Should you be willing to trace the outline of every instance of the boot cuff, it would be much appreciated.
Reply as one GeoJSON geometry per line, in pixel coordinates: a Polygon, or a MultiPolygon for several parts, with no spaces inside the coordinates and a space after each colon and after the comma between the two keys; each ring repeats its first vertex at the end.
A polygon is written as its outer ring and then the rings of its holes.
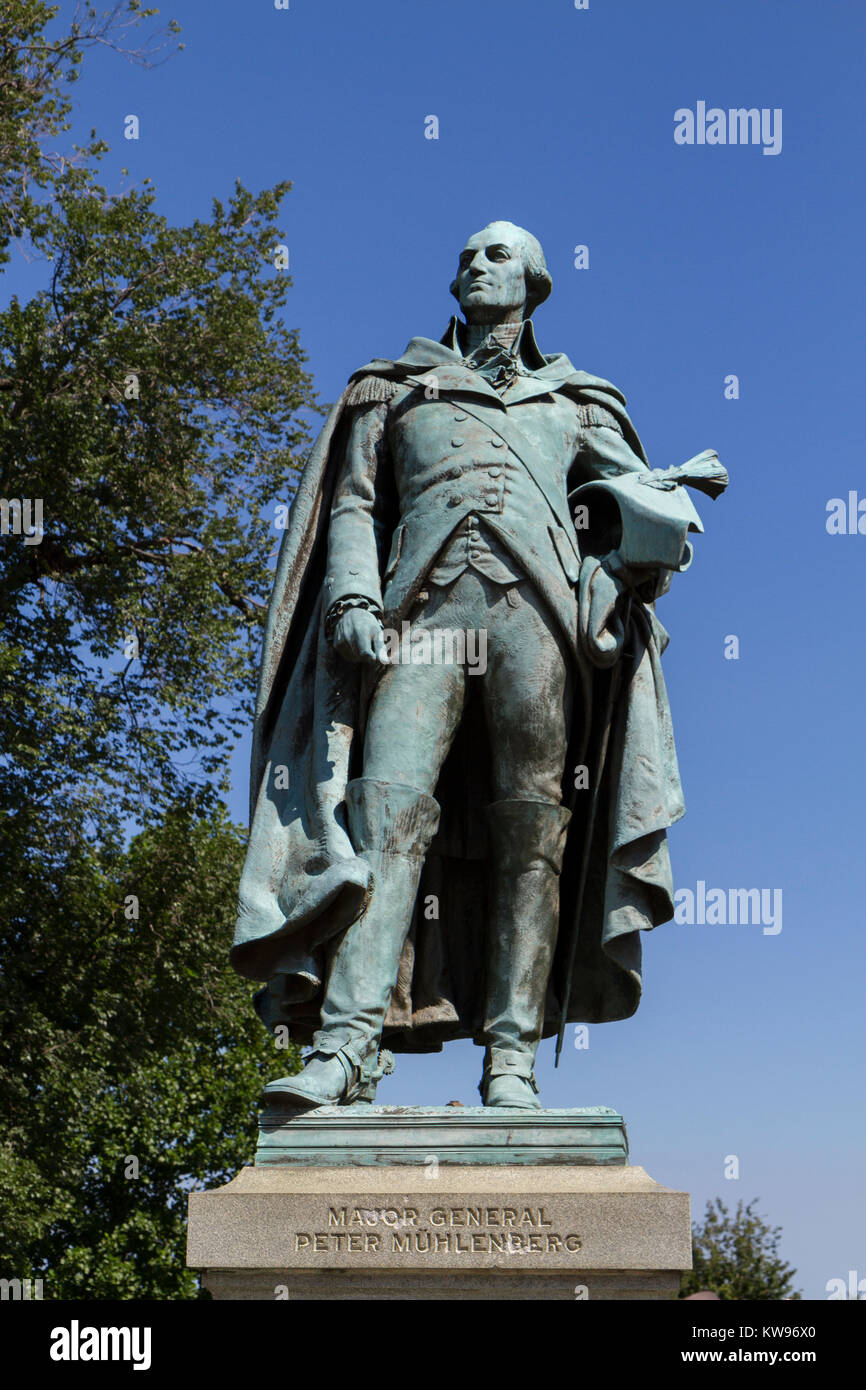
{"type": "Polygon", "coordinates": [[[413,787],[361,778],[349,782],[346,789],[346,801],[350,833],[357,853],[369,850],[413,856],[424,856],[438,826],[440,806],[433,798],[413,787]]]}
{"type": "Polygon", "coordinates": [[[489,1048],[486,1053],[484,1067],[484,1080],[490,1079],[497,1076],[510,1075],[517,1076],[534,1082],[534,1056],[498,1048],[489,1048]]]}
{"type": "Polygon", "coordinates": [[[533,868],[539,860],[544,860],[557,874],[561,870],[568,827],[572,813],[563,806],[552,803],[513,799],[492,803],[486,808],[493,850],[501,859],[503,855],[514,862],[514,868],[533,868]]]}

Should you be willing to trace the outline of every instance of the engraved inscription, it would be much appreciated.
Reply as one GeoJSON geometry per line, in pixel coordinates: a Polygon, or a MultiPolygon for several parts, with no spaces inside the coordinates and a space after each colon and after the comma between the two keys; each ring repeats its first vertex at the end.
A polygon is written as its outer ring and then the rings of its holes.
{"type": "Polygon", "coordinates": [[[330,1206],[327,1212],[327,1230],[299,1231],[295,1234],[295,1251],[313,1253],[474,1254],[484,1255],[500,1253],[509,1255],[581,1252],[583,1246],[582,1237],[574,1232],[551,1230],[552,1222],[544,1206],[532,1207],[436,1206],[425,1215],[413,1206],[366,1207],[356,1206],[330,1206]]]}

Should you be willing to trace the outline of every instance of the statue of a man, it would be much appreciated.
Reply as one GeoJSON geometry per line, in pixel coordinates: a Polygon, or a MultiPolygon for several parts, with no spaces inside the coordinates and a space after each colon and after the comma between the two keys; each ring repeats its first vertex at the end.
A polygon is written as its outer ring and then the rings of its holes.
{"type": "Polygon", "coordinates": [[[668,640],[652,605],[691,555],[683,537],[701,525],[678,481],[650,469],[619,390],[537,347],[531,316],[553,287],[538,240],[510,222],[494,222],[466,241],[451,288],[463,312],[440,341],[414,337],[400,359],[377,359],[353,374],[313,450],[292,507],[268,618],[253,756],[252,825],[232,961],[244,975],[266,982],[256,1001],[263,1020],[313,1047],[302,1074],[270,1083],[265,1092],[299,1108],[372,1100],[382,1072],[382,1039],[396,1051],[438,1050],[448,1039],[469,1036],[486,1048],[480,1092],[485,1106],[538,1108],[534,1063],[540,1039],[570,1021],[603,1021],[632,1015],[640,996],[640,931],[671,918],[673,893],[665,831],[684,811],[659,654],[668,640]]]}

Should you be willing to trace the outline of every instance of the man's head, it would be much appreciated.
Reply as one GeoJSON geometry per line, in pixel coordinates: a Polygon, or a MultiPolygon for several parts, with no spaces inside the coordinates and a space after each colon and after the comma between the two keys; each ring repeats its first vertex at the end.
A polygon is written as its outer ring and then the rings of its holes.
{"type": "Polygon", "coordinates": [[[508,221],[495,221],[468,239],[460,256],[457,274],[449,289],[458,300],[468,323],[492,323],[518,320],[531,315],[534,309],[548,297],[553,286],[540,243],[532,234],[508,221]]]}

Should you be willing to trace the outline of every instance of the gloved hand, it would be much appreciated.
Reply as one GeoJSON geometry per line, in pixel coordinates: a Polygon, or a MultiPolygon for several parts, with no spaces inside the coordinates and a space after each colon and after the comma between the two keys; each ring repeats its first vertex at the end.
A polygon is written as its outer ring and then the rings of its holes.
{"type": "Polygon", "coordinates": [[[338,654],[349,662],[358,663],[389,665],[388,657],[383,638],[383,626],[376,616],[366,608],[349,608],[340,618],[333,633],[333,645],[338,654]]]}
{"type": "Polygon", "coordinates": [[[602,558],[591,556],[584,558],[581,564],[578,586],[578,616],[580,640],[589,660],[597,667],[605,669],[613,665],[621,652],[625,635],[623,622],[618,608],[620,597],[628,588],[629,573],[614,550],[602,558]]]}

